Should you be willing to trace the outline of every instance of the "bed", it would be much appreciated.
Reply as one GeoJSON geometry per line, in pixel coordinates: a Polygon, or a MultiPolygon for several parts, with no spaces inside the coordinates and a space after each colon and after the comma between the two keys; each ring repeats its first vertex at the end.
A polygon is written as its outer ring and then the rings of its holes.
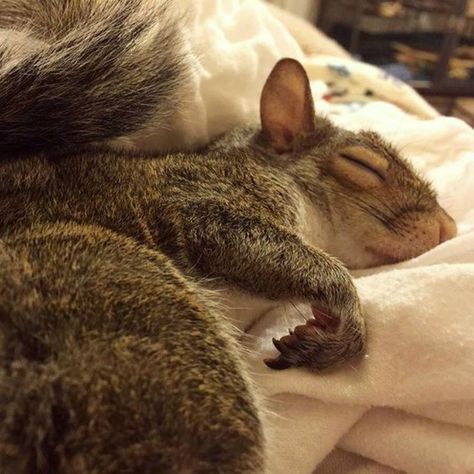
{"type": "Polygon", "coordinates": [[[283,308],[266,315],[245,339],[249,350],[248,363],[265,405],[265,423],[269,445],[269,473],[392,473],[396,472],[463,473],[474,472],[474,225],[474,131],[461,120],[441,116],[410,87],[372,66],[354,60],[308,24],[302,24],[256,0],[203,0],[197,3],[183,34],[193,55],[196,72],[183,95],[183,106],[169,132],[180,138],[183,147],[197,147],[232,127],[258,119],[258,97],[267,74],[278,59],[285,56],[297,58],[304,64],[309,74],[318,112],[327,115],[340,125],[352,129],[373,128],[397,145],[419,170],[430,178],[439,193],[440,202],[457,221],[460,235],[416,259],[398,264],[354,273],[366,315],[369,335],[367,352],[361,361],[325,374],[317,374],[295,369],[276,373],[265,367],[262,360],[273,353],[271,338],[300,323],[307,308],[283,308]]]}

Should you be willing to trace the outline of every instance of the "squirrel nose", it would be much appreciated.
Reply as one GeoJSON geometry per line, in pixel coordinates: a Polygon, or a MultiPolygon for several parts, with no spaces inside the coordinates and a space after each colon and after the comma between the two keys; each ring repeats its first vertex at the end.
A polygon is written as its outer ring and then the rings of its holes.
{"type": "Polygon", "coordinates": [[[439,226],[439,242],[440,244],[456,236],[457,234],[457,226],[454,220],[442,209],[438,216],[439,226]]]}

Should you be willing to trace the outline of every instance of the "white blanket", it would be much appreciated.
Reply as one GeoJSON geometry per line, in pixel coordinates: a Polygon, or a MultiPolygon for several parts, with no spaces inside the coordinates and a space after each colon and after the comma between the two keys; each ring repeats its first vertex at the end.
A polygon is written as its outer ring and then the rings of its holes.
{"type": "MultiPolygon", "coordinates": [[[[390,473],[398,470],[423,473],[474,473],[474,131],[460,120],[441,117],[411,89],[375,68],[343,58],[315,57],[306,60],[318,109],[345,127],[376,129],[399,146],[415,166],[431,178],[440,195],[441,203],[459,223],[459,236],[420,257],[398,265],[358,273],[357,284],[366,316],[369,336],[367,353],[361,362],[324,375],[318,375],[305,370],[272,371],[263,366],[262,359],[272,353],[271,338],[302,322],[298,311],[273,311],[254,330],[254,350],[250,362],[255,379],[266,397],[269,413],[267,425],[272,447],[269,462],[269,473],[340,473],[361,472],[390,473]],[[347,91],[342,95],[330,90],[321,80],[330,77],[347,91]],[[396,103],[372,102],[374,98],[396,103]]],[[[203,0],[196,3],[188,34],[190,47],[194,52],[196,71],[176,132],[187,146],[202,143],[235,125],[256,120],[258,116],[258,97],[265,78],[276,60],[284,55],[305,59],[297,43],[281,23],[269,13],[264,5],[254,0],[203,0]]]]}

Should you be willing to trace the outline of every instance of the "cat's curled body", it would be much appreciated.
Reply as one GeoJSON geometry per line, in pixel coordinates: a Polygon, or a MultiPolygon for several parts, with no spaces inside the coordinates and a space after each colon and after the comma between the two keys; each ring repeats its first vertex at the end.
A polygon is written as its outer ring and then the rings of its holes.
{"type": "Polygon", "coordinates": [[[50,151],[53,134],[25,145],[28,155],[18,155],[22,134],[14,142],[4,133],[0,178],[0,361],[0,468],[5,473],[48,473],[261,472],[264,468],[264,436],[257,403],[228,320],[233,314],[218,304],[223,292],[260,300],[259,307],[290,302],[311,303],[316,318],[275,343],[281,355],[266,362],[274,368],[305,366],[318,370],[333,367],[363,352],[366,331],[355,287],[340,259],[353,268],[396,261],[416,255],[455,234],[455,224],[440,207],[430,186],[380,136],[369,132],[353,133],[337,128],[326,119],[315,117],[308,80],[302,67],[294,60],[282,60],[272,71],[261,97],[261,126],[232,131],[200,153],[139,157],[98,149],[82,152],[50,151]]]}

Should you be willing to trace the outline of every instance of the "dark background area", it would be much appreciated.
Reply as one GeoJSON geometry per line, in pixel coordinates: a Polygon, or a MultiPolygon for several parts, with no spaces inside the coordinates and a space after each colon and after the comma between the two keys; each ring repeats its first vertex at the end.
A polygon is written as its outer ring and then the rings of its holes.
{"type": "Polygon", "coordinates": [[[315,22],[319,28],[342,45],[354,56],[366,62],[374,64],[409,83],[442,113],[459,117],[474,125],[474,0],[321,0],[315,22]]]}

